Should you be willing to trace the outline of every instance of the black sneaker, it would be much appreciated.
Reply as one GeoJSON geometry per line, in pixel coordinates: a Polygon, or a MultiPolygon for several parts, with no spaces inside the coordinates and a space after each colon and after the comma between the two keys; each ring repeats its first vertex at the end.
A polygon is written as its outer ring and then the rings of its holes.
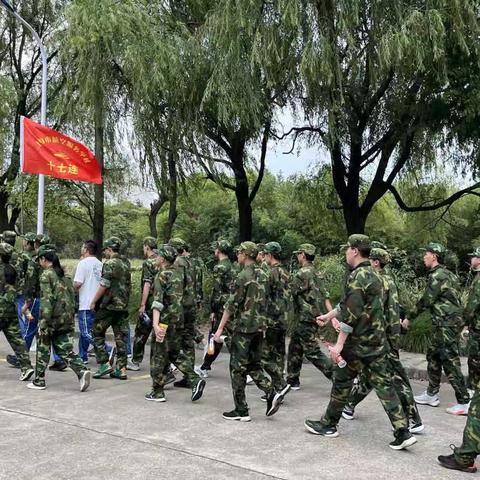
{"type": "Polygon", "coordinates": [[[478,470],[474,463],[468,466],[464,466],[458,463],[453,453],[450,455],[444,456],[442,455],[438,456],[438,460],[439,464],[446,468],[460,471],[468,473],[474,473],[478,470]]]}
{"type": "Polygon", "coordinates": [[[353,420],[354,418],[354,409],[347,405],[346,405],[343,410],[342,413],[342,417],[347,420],[353,420]]]}
{"type": "Polygon", "coordinates": [[[171,384],[171,383],[175,382],[176,378],[173,372],[171,371],[169,371],[167,375],[166,382],[165,380],[165,385],[171,384]]]}
{"type": "Polygon", "coordinates": [[[246,414],[239,413],[235,410],[232,411],[223,413],[223,418],[227,420],[233,420],[243,422],[249,422],[251,421],[251,417],[250,417],[247,412],[246,414]]]}
{"type": "Polygon", "coordinates": [[[8,364],[15,368],[20,368],[20,363],[18,359],[15,355],[10,354],[6,356],[6,360],[8,364]]]}
{"type": "Polygon", "coordinates": [[[166,402],[166,398],[164,393],[162,392],[156,393],[152,391],[144,396],[147,401],[159,402],[157,403],[166,402]]]}
{"type": "Polygon", "coordinates": [[[425,428],[424,424],[421,422],[415,423],[411,422],[409,426],[409,431],[414,434],[421,433],[425,428]]]}
{"type": "Polygon", "coordinates": [[[194,402],[198,400],[202,397],[204,388],[205,388],[206,383],[204,379],[200,379],[196,385],[192,388],[192,394],[191,398],[192,402],[194,402]]]}
{"type": "Polygon", "coordinates": [[[408,428],[401,428],[395,432],[395,440],[389,443],[390,448],[395,450],[399,450],[407,448],[417,442],[417,439],[409,432],[408,428]]]}
{"type": "Polygon", "coordinates": [[[267,402],[268,398],[269,397],[265,394],[261,396],[260,399],[263,402],[267,402]]]}
{"type": "Polygon", "coordinates": [[[317,435],[322,435],[322,436],[334,438],[338,436],[338,432],[336,426],[326,426],[321,423],[323,422],[306,419],[304,423],[305,428],[311,433],[317,435]]]}
{"type": "Polygon", "coordinates": [[[272,416],[277,412],[281,405],[283,399],[282,395],[273,391],[267,399],[267,403],[266,416],[272,416]]]}
{"type": "Polygon", "coordinates": [[[185,377],[180,380],[173,383],[174,387],[185,388],[192,388],[192,385],[190,381],[185,377]]]}
{"type": "Polygon", "coordinates": [[[28,384],[27,383],[27,388],[35,390],[44,390],[46,389],[46,385],[44,380],[33,380],[33,381],[28,384]]]}
{"type": "Polygon", "coordinates": [[[290,379],[286,381],[291,387],[291,389],[296,391],[300,390],[300,383],[299,379],[290,379]]]}
{"type": "Polygon", "coordinates": [[[51,365],[49,366],[49,370],[54,371],[65,371],[67,368],[67,363],[61,360],[60,361],[56,361],[51,365]]]}

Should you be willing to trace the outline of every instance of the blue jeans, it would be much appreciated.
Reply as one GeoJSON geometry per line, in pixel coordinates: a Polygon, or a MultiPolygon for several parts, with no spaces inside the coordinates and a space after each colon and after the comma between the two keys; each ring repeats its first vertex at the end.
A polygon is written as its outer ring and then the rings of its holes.
{"type": "MultiPolygon", "coordinates": [[[[93,345],[92,329],[95,318],[95,312],[91,310],[78,310],[79,334],[79,355],[84,362],[88,362],[88,350],[90,345],[93,345]]],[[[112,349],[112,345],[106,344],[106,349],[109,354],[112,349]]]]}
{"type": "MultiPolygon", "coordinates": [[[[33,321],[28,321],[25,316],[22,315],[22,308],[25,303],[25,297],[22,295],[18,295],[16,299],[17,315],[21,332],[26,344],[27,351],[30,351],[31,346],[37,333],[40,314],[40,299],[38,298],[34,299],[30,309],[33,317],[33,321]]],[[[53,355],[54,361],[61,361],[60,357],[53,350],[53,355]]]]}

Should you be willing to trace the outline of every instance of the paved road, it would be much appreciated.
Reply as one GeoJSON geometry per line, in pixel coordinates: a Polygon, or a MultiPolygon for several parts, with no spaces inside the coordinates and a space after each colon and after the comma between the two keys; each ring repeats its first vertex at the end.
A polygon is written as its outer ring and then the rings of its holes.
{"type": "MultiPolygon", "coordinates": [[[[16,480],[71,479],[109,480],[164,479],[314,479],[356,480],[371,479],[445,479],[464,478],[467,474],[445,470],[436,464],[436,455],[449,452],[448,444],[460,442],[465,418],[449,416],[443,410],[454,401],[452,389],[447,385],[442,386],[442,403],[440,408],[422,407],[422,414],[428,430],[409,451],[394,452],[387,445],[392,438],[390,426],[377,398],[372,394],[358,409],[358,418],[350,422],[342,420],[339,430],[341,435],[333,440],[315,436],[304,431],[303,418],[320,416],[328,401],[329,385],[326,379],[310,365],[305,365],[302,374],[302,390],[289,393],[284,405],[273,418],[264,417],[265,404],[259,400],[260,393],[255,386],[247,387],[252,423],[227,422],[221,418],[221,412],[232,408],[227,354],[219,357],[201,400],[193,405],[186,390],[167,387],[167,402],[162,404],[144,401],[143,397],[150,387],[148,371],[132,372],[127,382],[108,379],[93,381],[90,391],[80,394],[74,372],[49,372],[46,391],[29,391],[25,384],[17,381],[18,370],[9,368],[3,360],[9,349],[2,335],[0,345],[0,479],[16,480]]],[[[414,382],[414,390],[419,393],[426,387],[422,382],[414,382]]]]}

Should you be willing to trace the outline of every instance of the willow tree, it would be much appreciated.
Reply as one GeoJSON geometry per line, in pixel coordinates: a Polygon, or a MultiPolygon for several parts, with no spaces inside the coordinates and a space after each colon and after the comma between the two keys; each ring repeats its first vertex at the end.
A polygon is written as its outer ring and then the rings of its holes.
{"type": "MultiPolygon", "coordinates": [[[[443,201],[431,200],[420,206],[406,206],[395,186],[395,181],[406,170],[427,170],[439,154],[454,166],[474,158],[466,156],[451,113],[438,106],[450,104],[453,92],[470,94],[472,83],[478,82],[478,68],[479,2],[470,0],[390,0],[306,1],[285,0],[278,3],[283,26],[296,30],[300,48],[298,60],[299,75],[293,102],[303,106],[307,122],[291,130],[295,142],[299,135],[309,135],[329,151],[334,185],[339,197],[348,233],[363,232],[367,218],[375,204],[389,191],[393,193],[400,207],[412,211],[438,208],[479,187],[478,183],[443,201]],[[472,72],[465,76],[465,64],[472,72]]],[[[478,93],[469,104],[469,115],[478,116],[478,93]]],[[[278,47],[271,44],[269,55],[274,55],[278,47]]]]}
{"type": "MultiPolygon", "coordinates": [[[[282,59],[271,59],[269,67],[276,75],[266,75],[264,66],[260,63],[253,65],[249,58],[261,47],[262,38],[261,31],[280,21],[262,14],[263,10],[272,8],[265,3],[261,8],[249,8],[252,2],[238,2],[240,6],[224,0],[216,2],[173,0],[169,2],[158,1],[148,2],[151,23],[130,50],[136,85],[141,85],[142,79],[149,78],[142,84],[145,99],[160,92],[174,120],[172,124],[181,143],[178,147],[183,154],[193,155],[197,166],[203,170],[208,178],[235,193],[238,211],[240,240],[250,239],[252,234],[252,204],[260,187],[264,172],[268,142],[270,138],[275,109],[283,102],[283,96],[293,65],[282,63],[282,59]],[[242,13],[249,21],[244,23],[238,21],[237,7],[249,10],[242,13]],[[255,170],[257,174],[252,182],[249,170],[255,170]],[[259,19],[255,25],[249,23],[251,18],[259,19]],[[255,149],[259,154],[250,153],[255,149]]],[[[279,27],[272,34],[287,36],[279,27]]],[[[289,44],[286,38],[282,43],[289,44]]]]}
{"type": "MultiPolygon", "coordinates": [[[[95,155],[101,166],[103,174],[108,173],[109,167],[115,160],[115,155],[123,149],[122,141],[119,137],[118,124],[124,112],[125,86],[122,67],[126,45],[139,30],[137,12],[137,2],[130,0],[120,2],[113,0],[73,0],[65,12],[66,28],[62,39],[61,54],[62,62],[68,83],[60,113],[71,127],[94,139],[94,147],[95,155]],[[111,155],[106,158],[106,151],[111,155]]],[[[100,185],[95,185],[93,199],[93,237],[101,245],[103,240],[105,188],[105,174],[104,183],[100,185]]]]}

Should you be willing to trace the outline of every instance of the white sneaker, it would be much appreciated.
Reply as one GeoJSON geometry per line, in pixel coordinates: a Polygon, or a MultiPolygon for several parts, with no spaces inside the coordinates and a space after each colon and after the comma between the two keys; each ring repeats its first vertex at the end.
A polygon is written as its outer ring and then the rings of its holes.
{"type": "Polygon", "coordinates": [[[134,371],[138,371],[140,370],[140,366],[139,364],[134,362],[129,358],[127,360],[127,370],[134,371]]]}
{"type": "Polygon", "coordinates": [[[251,376],[249,375],[247,375],[246,380],[246,384],[249,385],[253,384],[254,382],[251,376]]]}
{"type": "Polygon", "coordinates": [[[172,363],[171,362],[170,367],[172,372],[174,372],[178,370],[176,366],[172,363]]]}
{"type": "Polygon", "coordinates": [[[203,369],[199,366],[195,366],[194,370],[197,375],[198,375],[202,378],[208,378],[208,370],[205,370],[203,369]]]}
{"type": "Polygon", "coordinates": [[[80,390],[81,392],[85,392],[88,388],[90,384],[91,379],[91,375],[92,375],[90,370],[85,370],[81,375],[80,380],[79,378],[80,384],[80,390]]]}
{"type": "Polygon", "coordinates": [[[470,404],[457,404],[446,409],[446,412],[453,415],[468,415],[469,405],[470,404]]]}
{"type": "Polygon", "coordinates": [[[422,423],[410,423],[409,429],[410,433],[415,434],[419,433],[424,431],[425,427],[422,423]]]}
{"type": "Polygon", "coordinates": [[[34,369],[30,368],[25,371],[21,373],[19,380],[21,381],[25,381],[30,380],[34,373],[34,369]]]}
{"type": "Polygon", "coordinates": [[[440,400],[437,394],[431,395],[429,395],[426,390],[422,395],[416,396],[414,398],[415,402],[419,404],[433,406],[431,407],[436,407],[440,404],[440,400]]]}
{"type": "Polygon", "coordinates": [[[474,395],[475,391],[476,390],[470,389],[468,389],[468,393],[471,400],[472,399],[474,395]]]}

